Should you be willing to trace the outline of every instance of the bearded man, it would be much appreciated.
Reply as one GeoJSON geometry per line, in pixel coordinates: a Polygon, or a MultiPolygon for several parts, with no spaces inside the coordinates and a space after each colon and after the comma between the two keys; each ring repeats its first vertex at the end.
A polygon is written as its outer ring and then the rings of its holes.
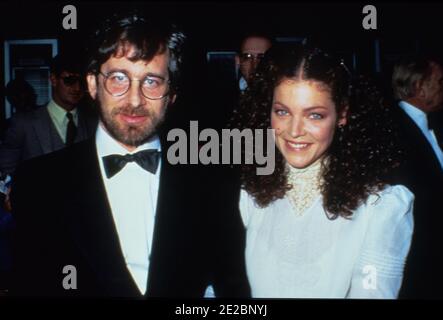
{"type": "Polygon", "coordinates": [[[15,268],[12,293],[16,295],[39,296],[93,296],[142,298],[149,297],[203,297],[209,287],[220,297],[248,297],[249,291],[243,258],[244,242],[243,228],[235,210],[220,211],[218,203],[220,196],[211,196],[210,189],[198,178],[198,170],[170,165],[166,157],[167,151],[160,130],[167,108],[176,101],[177,84],[182,58],[183,34],[170,25],[135,14],[110,18],[94,35],[95,44],[91,48],[86,81],[90,95],[95,101],[100,112],[99,124],[94,138],[56,153],[25,162],[17,171],[11,193],[13,213],[17,222],[15,268]],[[214,199],[213,208],[206,208],[201,198],[214,199]],[[62,173],[55,176],[48,172],[62,173]]]}

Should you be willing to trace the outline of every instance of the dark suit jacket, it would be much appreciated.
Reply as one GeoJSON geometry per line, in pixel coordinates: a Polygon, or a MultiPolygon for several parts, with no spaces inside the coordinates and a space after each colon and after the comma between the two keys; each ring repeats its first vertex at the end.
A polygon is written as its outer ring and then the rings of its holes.
{"type": "Polygon", "coordinates": [[[414,209],[414,232],[411,247],[406,266],[402,288],[400,292],[400,298],[443,298],[443,229],[443,171],[437,158],[432,148],[419,128],[407,114],[400,107],[396,106],[393,110],[393,115],[398,127],[401,142],[404,153],[404,162],[393,174],[393,183],[399,183],[405,185],[415,194],[414,209]]]}
{"type": "MultiPolygon", "coordinates": [[[[141,297],[139,292],[127,269],[123,258],[101,175],[94,140],[88,140],[57,152],[30,160],[19,167],[13,180],[11,199],[16,222],[14,284],[11,290],[14,295],[141,297]],[[78,290],[64,290],[62,282],[65,275],[62,271],[65,265],[74,265],[77,271],[78,290]],[[54,170],[65,174],[56,176],[49,174],[54,170]]],[[[207,286],[213,283],[217,296],[246,297],[250,295],[246,275],[244,259],[245,236],[242,222],[234,201],[225,201],[231,192],[225,181],[212,181],[205,172],[194,166],[173,166],[167,163],[165,146],[162,142],[163,148],[159,192],[146,297],[202,297],[207,286]]]]}
{"type": "MultiPolygon", "coordinates": [[[[0,171],[3,173],[12,174],[19,162],[58,150],[51,138],[51,129],[56,130],[46,106],[32,111],[18,114],[13,117],[9,126],[6,132],[4,140],[0,146],[0,171]]],[[[84,140],[91,136],[95,131],[97,123],[97,119],[78,107],[78,123],[77,134],[75,142],[84,140]]]]}

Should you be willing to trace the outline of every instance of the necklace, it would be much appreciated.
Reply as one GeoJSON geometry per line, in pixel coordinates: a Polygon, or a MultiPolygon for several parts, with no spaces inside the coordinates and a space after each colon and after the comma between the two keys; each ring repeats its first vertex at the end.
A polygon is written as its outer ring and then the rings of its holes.
{"type": "Polygon", "coordinates": [[[289,170],[288,181],[293,187],[286,193],[288,197],[296,215],[301,217],[305,212],[321,194],[320,190],[321,174],[321,157],[308,167],[301,169],[295,168],[287,164],[289,170]]]}

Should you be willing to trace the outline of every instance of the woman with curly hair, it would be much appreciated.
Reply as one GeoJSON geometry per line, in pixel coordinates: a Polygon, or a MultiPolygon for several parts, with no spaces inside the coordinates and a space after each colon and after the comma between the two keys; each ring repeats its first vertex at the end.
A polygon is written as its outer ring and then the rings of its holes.
{"type": "Polygon", "coordinates": [[[321,50],[304,47],[273,48],[269,51],[259,67],[250,86],[243,97],[235,118],[235,127],[242,129],[275,129],[275,169],[272,175],[256,175],[257,164],[241,166],[241,181],[240,210],[247,232],[246,259],[248,276],[254,297],[291,298],[396,298],[401,285],[405,261],[409,250],[413,228],[413,194],[403,185],[388,185],[385,179],[390,170],[397,166],[401,152],[397,149],[389,113],[378,90],[367,80],[361,77],[352,79],[345,65],[321,50]]]}

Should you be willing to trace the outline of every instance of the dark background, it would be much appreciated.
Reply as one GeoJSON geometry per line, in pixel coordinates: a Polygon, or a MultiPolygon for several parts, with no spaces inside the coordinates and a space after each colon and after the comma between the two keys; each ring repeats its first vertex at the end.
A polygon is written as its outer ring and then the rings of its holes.
{"type": "MultiPolygon", "coordinates": [[[[98,22],[111,13],[137,7],[141,11],[176,23],[184,30],[188,37],[188,48],[186,58],[184,99],[186,107],[180,107],[175,118],[188,123],[189,119],[206,119],[217,116],[217,110],[211,110],[211,99],[218,98],[205,94],[210,86],[206,77],[206,52],[211,51],[236,51],[238,46],[238,37],[244,29],[265,29],[271,32],[277,37],[292,37],[313,39],[329,49],[338,52],[356,72],[371,73],[385,80],[389,78],[393,61],[402,55],[422,51],[432,51],[440,55],[442,40],[441,29],[443,14],[443,5],[436,3],[402,3],[398,2],[384,3],[330,3],[312,2],[306,3],[284,2],[136,2],[129,3],[103,1],[95,2],[41,2],[27,3],[20,1],[0,3],[0,62],[4,59],[3,40],[55,38],[59,39],[59,51],[74,50],[81,55],[85,46],[85,41],[98,22]],[[367,4],[376,5],[378,30],[364,30],[362,26],[363,15],[362,8],[367,4]],[[77,8],[77,30],[63,30],[62,22],[65,15],[62,11],[63,7],[70,4],[77,8]],[[377,42],[380,50],[379,73],[376,72],[375,49],[377,42]],[[355,64],[348,57],[355,57],[355,64]]],[[[0,120],[4,120],[4,100],[0,99],[0,120]]],[[[5,87],[3,75],[4,69],[3,61],[0,65],[1,87],[5,87]]]]}

